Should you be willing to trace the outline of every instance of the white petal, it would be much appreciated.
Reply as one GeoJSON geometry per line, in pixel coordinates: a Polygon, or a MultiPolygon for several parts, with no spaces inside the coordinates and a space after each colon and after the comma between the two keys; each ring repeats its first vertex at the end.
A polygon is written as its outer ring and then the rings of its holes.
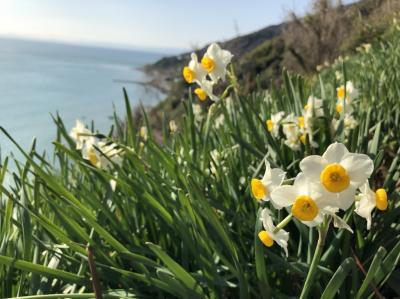
{"type": "Polygon", "coordinates": [[[298,188],[302,188],[300,187],[309,183],[309,180],[308,180],[306,175],[302,172],[300,172],[296,177],[293,185],[297,187],[298,188]]]}
{"type": "Polygon", "coordinates": [[[349,152],[345,146],[344,144],[335,142],[329,146],[325,152],[322,157],[329,163],[338,163],[343,159],[345,155],[349,153],[349,152]]]}
{"type": "Polygon", "coordinates": [[[270,164],[266,159],[264,160],[265,164],[265,170],[264,175],[262,180],[264,180],[264,179],[269,181],[271,177],[271,169],[270,164]]]}
{"type": "Polygon", "coordinates": [[[220,57],[221,61],[224,65],[225,67],[230,63],[233,56],[230,52],[226,50],[222,50],[220,53],[220,57]]]}
{"type": "Polygon", "coordinates": [[[369,230],[371,226],[371,222],[372,218],[371,214],[376,205],[375,194],[369,195],[362,194],[361,197],[360,201],[357,203],[355,211],[358,215],[366,219],[367,221],[367,229],[369,230]]]}
{"type": "Polygon", "coordinates": [[[339,228],[345,229],[352,233],[353,233],[353,231],[349,225],[341,218],[335,214],[331,213],[333,214],[329,214],[333,217],[334,223],[333,221],[334,227],[339,228]]]}
{"type": "Polygon", "coordinates": [[[359,187],[362,184],[369,178],[373,171],[374,167],[372,159],[368,156],[364,154],[359,154],[351,153],[346,155],[342,162],[340,163],[347,171],[350,177],[350,180],[355,187],[359,187]]]}
{"type": "Polygon", "coordinates": [[[200,85],[201,81],[203,81],[204,80],[207,73],[207,72],[204,68],[198,61],[197,55],[194,53],[192,53],[191,56],[191,60],[188,65],[188,67],[194,71],[195,75],[195,79],[194,81],[200,85]]]}
{"type": "Polygon", "coordinates": [[[327,164],[327,161],[320,156],[316,155],[312,155],[303,159],[300,163],[300,168],[308,179],[310,180],[319,182],[320,180],[320,174],[324,168],[327,164]]]}
{"type": "Polygon", "coordinates": [[[282,186],[276,188],[276,189],[272,191],[271,196],[271,200],[275,207],[279,209],[292,205],[296,198],[298,194],[297,191],[296,187],[287,185],[282,186]]]}
{"type": "Polygon", "coordinates": [[[369,182],[367,179],[366,182],[359,187],[360,192],[364,194],[367,194],[368,190],[370,190],[370,187],[369,182]]]}
{"type": "Polygon", "coordinates": [[[339,212],[339,208],[335,207],[334,207],[328,206],[330,207],[326,207],[322,210],[324,210],[324,213],[329,213],[327,214],[332,213],[334,213],[335,214],[339,212]]]}
{"type": "Polygon", "coordinates": [[[310,196],[311,194],[311,182],[304,173],[300,172],[296,177],[293,186],[295,186],[296,187],[298,195],[306,195],[310,196]]]}
{"type": "Polygon", "coordinates": [[[260,220],[262,221],[264,229],[269,232],[274,232],[272,231],[276,228],[275,227],[273,224],[272,218],[270,214],[271,213],[269,209],[265,208],[261,211],[261,216],[260,220]]]}
{"type": "Polygon", "coordinates": [[[324,187],[319,183],[313,183],[311,184],[310,185],[310,196],[316,203],[319,209],[323,209],[328,206],[332,206],[335,202],[337,199],[337,194],[326,191],[324,187]]]}
{"type": "Polygon", "coordinates": [[[285,172],[282,170],[278,168],[275,168],[271,170],[271,172],[270,183],[269,188],[271,192],[277,187],[279,187],[282,183],[285,177],[285,172]]]}
{"type": "Polygon", "coordinates": [[[208,74],[213,83],[217,83],[219,79],[219,78],[215,72],[212,72],[208,74]]]}
{"type": "Polygon", "coordinates": [[[219,45],[215,43],[212,43],[208,48],[206,54],[206,56],[210,56],[211,58],[215,58],[217,55],[218,57],[219,51],[221,51],[221,49],[219,45]]]}
{"type": "Polygon", "coordinates": [[[209,98],[213,101],[218,101],[219,99],[218,97],[214,95],[213,91],[213,87],[214,83],[212,81],[206,80],[205,79],[198,83],[202,90],[203,89],[209,98]]]}
{"type": "Polygon", "coordinates": [[[273,236],[272,237],[277,244],[284,249],[286,256],[288,256],[288,251],[287,247],[288,245],[289,233],[282,229],[277,232],[278,233],[273,234],[273,236]]]}
{"type": "Polygon", "coordinates": [[[191,59],[188,65],[189,68],[193,70],[195,69],[197,64],[198,64],[198,59],[196,54],[194,53],[191,54],[191,59]]]}
{"type": "Polygon", "coordinates": [[[218,62],[216,64],[216,68],[209,74],[211,75],[212,73],[215,77],[220,78],[224,81],[226,76],[226,66],[218,62]]]}
{"type": "Polygon", "coordinates": [[[323,217],[322,213],[318,213],[316,217],[311,221],[300,221],[304,224],[310,227],[314,227],[318,225],[323,222],[323,217]]]}
{"type": "Polygon", "coordinates": [[[355,201],[355,197],[356,189],[352,186],[350,185],[347,189],[337,194],[337,198],[336,198],[334,203],[330,206],[337,207],[343,210],[347,210],[353,203],[355,201]]]}

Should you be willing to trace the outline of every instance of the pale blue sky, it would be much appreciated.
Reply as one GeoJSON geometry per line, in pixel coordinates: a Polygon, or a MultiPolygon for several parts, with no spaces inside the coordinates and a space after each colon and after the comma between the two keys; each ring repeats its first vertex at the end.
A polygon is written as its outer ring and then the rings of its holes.
{"type": "Polygon", "coordinates": [[[261,28],[268,25],[279,23],[285,19],[289,10],[294,10],[301,15],[309,6],[312,0],[265,0],[261,1],[211,0],[192,1],[172,0],[0,0],[0,36],[25,37],[39,39],[91,44],[108,44],[118,46],[136,46],[150,48],[186,48],[203,45],[210,41],[227,39],[236,35],[235,25],[241,35],[261,28]]]}

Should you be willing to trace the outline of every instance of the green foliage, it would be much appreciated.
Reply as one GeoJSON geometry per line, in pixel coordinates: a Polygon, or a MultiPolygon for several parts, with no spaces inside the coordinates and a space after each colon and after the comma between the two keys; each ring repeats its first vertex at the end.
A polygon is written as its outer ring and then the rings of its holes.
{"type": "MultiPolygon", "coordinates": [[[[343,217],[354,230],[354,236],[343,230],[329,230],[311,290],[312,298],[373,297],[376,291],[389,297],[400,295],[391,280],[400,258],[399,216],[400,134],[400,35],[395,29],[386,43],[375,44],[368,53],[362,53],[321,73],[319,78],[310,81],[283,72],[283,88],[244,94],[237,90],[200,115],[193,110],[192,99],[188,99],[178,132],[170,132],[164,123],[162,143],[156,142],[146,118],[142,118],[150,136],[143,138],[134,123],[128,96],[124,92],[127,110],[126,122],[122,123],[117,119],[107,139],[116,142],[125,152],[122,165],[112,164],[111,169],[96,168],[82,158],[59,116],[54,117],[58,132],[54,147],[54,159],[48,160],[35,150],[35,142],[28,152],[16,145],[26,159],[16,162],[14,173],[8,173],[13,183],[1,185],[0,218],[0,298],[30,296],[29,298],[94,298],[86,249],[90,244],[105,298],[160,298],[169,297],[192,298],[295,298],[301,293],[316,241],[314,231],[294,220],[285,229],[290,232],[289,258],[284,257],[278,246],[265,248],[256,236],[262,225],[259,220],[259,204],[250,196],[249,183],[251,178],[259,175],[266,157],[272,165],[282,167],[291,178],[299,171],[298,163],[305,155],[322,153],[330,143],[336,140],[345,142],[350,151],[368,153],[375,163],[373,187],[384,186],[388,193],[389,207],[386,212],[374,212],[372,229],[368,231],[364,220],[349,210],[343,217]],[[316,119],[318,149],[306,143],[299,151],[293,151],[266,130],[265,122],[271,114],[281,110],[298,114],[310,93],[323,99],[327,114],[316,119]],[[361,93],[354,116],[358,123],[345,139],[343,124],[336,130],[331,130],[332,119],[340,117],[335,113],[336,88],[348,79],[352,80],[361,93]],[[116,180],[115,192],[110,185],[110,180],[116,180]],[[335,71],[340,72],[341,80],[336,78],[335,71]],[[217,126],[222,114],[225,120],[217,126]]],[[[10,159],[6,157],[0,170],[0,184],[4,181],[10,159]]],[[[282,209],[273,215],[277,221],[283,220],[288,213],[282,209]]],[[[3,134],[13,140],[2,127],[3,134]]]]}

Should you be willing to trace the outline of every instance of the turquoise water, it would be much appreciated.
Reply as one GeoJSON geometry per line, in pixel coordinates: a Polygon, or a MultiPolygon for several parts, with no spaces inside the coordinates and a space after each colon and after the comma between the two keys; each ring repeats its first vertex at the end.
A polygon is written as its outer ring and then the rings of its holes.
{"type": "MultiPolygon", "coordinates": [[[[77,117],[88,123],[93,120],[97,129],[106,133],[112,122],[110,118],[113,112],[113,105],[120,116],[124,116],[124,108],[122,87],[126,87],[132,104],[138,104],[139,99],[146,106],[153,105],[162,99],[162,95],[153,89],[145,88],[141,85],[115,82],[114,80],[145,81],[149,79],[141,72],[137,68],[160,58],[163,54],[150,53],[130,50],[122,50],[31,41],[7,39],[0,39],[0,123],[26,150],[35,136],[40,150],[49,150],[54,139],[56,131],[50,114],[55,114],[59,112],[68,128],[73,126],[77,117]]],[[[7,139],[0,133],[0,148],[3,156],[16,150],[7,139]]]]}

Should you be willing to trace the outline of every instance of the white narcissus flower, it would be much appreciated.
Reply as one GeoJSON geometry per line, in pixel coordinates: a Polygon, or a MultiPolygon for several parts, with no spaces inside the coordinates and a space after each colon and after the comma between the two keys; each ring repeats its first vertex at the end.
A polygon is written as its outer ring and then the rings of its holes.
{"type": "Polygon", "coordinates": [[[273,100],[271,95],[268,90],[265,91],[264,102],[268,103],[272,103],[273,100]]]}
{"type": "Polygon", "coordinates": [[[303,173],[299,173],[297,176],[293,185],[284,185],[277,188],[271,193],[271,201],[274,206],[279,209],[291,206],[291,214],[299,220],[308,226],[312,227],[320,224],[323,220],[323,216],[331,211],[328,207],[331,202],[334,198],[334,195],[330,194],[318,183],[308,181],[306,177],[303,173]]]}
{"type": "Polygon", "coordinates": [[[96,150],[94,144],[96,144],[98,142],[96,141],[92,143],[85,143],[83,147],[82,148],[82,157],[86,160],[87,160],[94,166],[98,166],[99,164],[99,158],[96,150]]]}
{"type": "Polygon", "coordinates": [[[320,99],[313,97],[315,96],[310,96],[307,101],[307,103],[304,107],[304,114],[305,118],[311,117],[314,115],[318,117],[323,116],[323,101],[320,99]]]}
{"type": "Polygon", "coordinates": [[[204,79],[198,83],[200,87],[195,89],[194,92],[198,97],[201,101],[202,101],[206,100],[207,96],[213,101],[215,102],[219,101],[219,99],[213,92],[213,87],[214,83],[212,81],[204,79]]]}
{"type": "Polygon", "coordinates": [[[366,43],[362,44],[362,46],[367,53],[370,51],[371,47],[372,47],[370,43],[366,43]]]}
{"type": "Polygon", "coordinates": [[[226,66],[230,63],[233,56],[230,52],[226,50],[222,50],[218,44],[212,43],[208,48],[201,61],[203,68],[207,71],[209,76],[214,83],[217,83],[219,79],[225,80],[226,72],[226,66]]]}
{"type": "Polygon", "coordinates": [[[101,158],[101,164],[105,166],[103,167],[107,167],[112,164],[110,163],[112,162],[118,165],[121,165],[122,161],[121,153],[122,154],[123,153],[123,149],[119,148],[118,145],[112,142],[103,142],[101,141],[97,143],[99,148],[102,153],[101,158]]]}
{"type": "Polygon", "coordinates": [[[343,75],[342,74],[341,72],[337,71],[335,71],[336,80],[338,81],[342,80],[343,75]]]}
{"type": "Polygon", "coordinates": [[[282,229],[275,232],[276,227],[274,226],[272,218],[268,209],[264,208],[261,212],[261,216],[260,220],[262,221],[264,230],[263,230],[258,233],[258,237],[265,246],[270,247],[276,242],[278,245],[284,249],[286,256],[288,256],[288,251],[287,247],[288,245],[289,233],[282,229]]]}
{"type": "MultiPolygon", "coordinates": [[[[343,125],[344,133],[346,137],[349,136],[350,132],[356,128],[358,124],[357,120],[349,113],[345,113],[343,119],[343,125]]],[[[340,121],[336,119],[333,119],[332,121],[333,127],[337,130],[339,129],[340,121]]]]}
{"type": "Polygon", "coordinates": [[[140,129],[140,137],[144,140],[146,141],[148,138],[148,131],[147,127],[143,126],[140,129]]]}
{"type": "Polygon", "coordinates": [[[172,119],[169,123],[169,128],[171,132],[171,133],[175,133],[178,129],[178,126],[177,126],[175,121],[173,120],[172,119]]]}
{"type": "Polygon", "coordinates": [[[283,132],[285,135],[286,139],[284,142],[287,146],[294,150],[299,150],[300,148],[300,137],[301,133],[299,128],[297,124],[293,123],[286,123],[284,124],[283,125],[283,132]]]}
{"type": "Polygon", "coordinates": [[[353,104],[353,100],[357,98],[359,94],[358,90],[356,89],[351,81],[346,81],[346,86],[342,85],[341,86],[337,88],[337,96],[338,100],[336,106],[336,112],[341,113],[344,108],[346,113],[352,113],[353,109],[352,104],[353,104]],[[346,93],[346,98],[345,96],[346,93]]]}
{"type": "Polygon", "coordinates": [[[344,144],[336,142],[330,145],[322,156],[312,155],[305,158],[300,162],[300,168],[309,180],[313,182],[320,183],[327,191],[336,195],[336,198],[332,200],[330,206],[339,208],[346,211],[354,202],[356,189],[368,179],[372,173],[374,168],[373,161],[365,154],[350,153],[347,149],[344,144]]]}
{"type": "Polygon", "coordinates": [[[192,108],[194,117],[196,122],[200,122],[202,121],[204,117],[203,112],[201,105],[197,104],[192,104],[192,108]]]}
{"type": "Polygon", "coordinates": [[[92,135],[93,133],[88,129],[85,126],[78,118],[76,121],[75,127],[72,128],[69,135],[75,140],[76,144],[76,149],[81,150],[84,144],[84,143],[89,142],[87,143],[92,143],[96,140],[95,139],[92,135]]]}
{"type": "Polygon", "coordinates": [[[285,177],[285,172],[279,168],[275,168],[271,169],[270,165],[265,159],[265,167],[266,167],[264,175],[262,179],[258,179],[254,178],[251,181],[251,190],[254,197],[258,200],[269,201],[270,199],[270,195],[273,190],[281,185],[285,177]]]}
{"type": "Polygon", "coordinates": [[[268,119],[266,122],[267,127],[268,131],[274,135],[276,137],[278,136],[279,132],[279,127],[284,115],[284,113],[285,112],[281,111],[274,114],[271,114],[271,119],[268,119]]]}
{"type": "Polygon", "coordinates": [[[359,201],[356,201],[355,206],[355,212],[360,216],[367,220],[367,229],[369,230],[371,226],[371,222],[372,218],[371,215],[372,211],[375,207],[378,209],[383,211],[387,209],[388,204],[386,191],[381,188],[374,192],[370,187],[368,181],[359,188],[361,193],[358,195],[359,201]]]}
{"type": "Polygon", "coordinates": [[[343,89],[346,88],[346,100],[350,103],[359,96],[359,92],[358,89],[355,88],[353,83],[351,82],[353,81],[347,81],[346,83],[346,87],[345,87],[343,85],[338,88],[337,89],[337,95],[338,99],[344,99],[345,90],[343,89]]]}
{"type": "Polygon", "coordinates": [[[122,159],[121,155],[123,150],[117,146],[117,144],[111,142],[96,141],[95,143],[85,144],[82,150],[82,155],[84,159],[88,160],[93,165],[100,168],[104,168],[111,167],[112,163],[119,165],[122,163],[122,159]]]}
{"type": "Polygon", "coordinates": [[[183,76],[185,80],[187,83],[191,83],[195,82],[199,84],[200,82],[204,80],[207,74],[207,72],[204,68],[199,62],[196,54],[192,52],[191,56],[191,60],[188,65],[183,68],[183,76]]]}
{"type": "Polygon", "coordinates": [[[282,121],[282,123],[297,123],[298,119],[295,115],[294,113],[291,113],[287,115],[282,121]]]}
{"type": "Polygon", "coordinates": [[[342,113],[343,111],[347,114],[351,114],[354,110],[352,103],[350,101],[342,99],[338,99],[337,103],[335,108],[338,113],[342,113]]]}
{"type": "Polygon", "coordinates": [[[343,121],[344,121],[344,126],[345,136],[347,136],[349,135],[351,130],[355,129],[358,124],[358,123],[353,116],[349,114],[345,114],[343,121]]]}
{"type": "Polygon", "coordinates": [[[298,117],[296,121],[294,121],[298,124],[301,133],[300,140],[305,145],[307,140],[312,147],[317,148],[319,147],[317,143],[313,140],[314,136],[313,128],[312,123],[314,117],[320,117],[324,115],[323,106],[323,100],[313,97],[315,96],[310,96],[307,101],[307,103],[304,107],[302,114],[302,116],[298,117]]]}

